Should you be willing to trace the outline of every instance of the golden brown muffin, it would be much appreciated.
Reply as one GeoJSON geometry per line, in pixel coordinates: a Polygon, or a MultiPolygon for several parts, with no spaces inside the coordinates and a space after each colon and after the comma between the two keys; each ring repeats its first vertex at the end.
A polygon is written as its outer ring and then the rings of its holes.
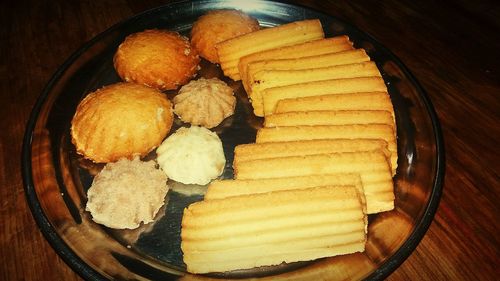
{"type": "Polygon", "coordinates": [[[75,145],[78,153],[91,160],[99,163],[116,161],[121,158],[131,158],[135,156],[144,156],[159,145],[166,136],[172,126],[173,118],[172,104],[165,95],[155,89],[133,83],[116,83],[102,88],[86,96],[79,104],[72,121],[71,131],[72,141],[75,145]]]}
{"type": "Polygon", "coordinates": [[[142,84],[162,90],[176,89],[181,85],[186,84],[197,72],[200,59],[196,50],[192,48],[188,39],[175,32],[163,30],[154,29],[152,30],[147,30],[129,35],[119,47],[114,57],[114,65],[117,72],[120,77],[127,82],[131,81],[142,84]]]}
{"type": "Polygon", "coordinates": [[[219,63],[219,60],[215,46],[217,43],[254,31],[259,30],[259,22],[253,18],[239,10],[225,9],[223,10],[218,10],[210,11],[206,14],[200,17],[193,25],[191,33],[191,41],[192,45],[200,54],[204,58],[213,63],[219,63]]]}

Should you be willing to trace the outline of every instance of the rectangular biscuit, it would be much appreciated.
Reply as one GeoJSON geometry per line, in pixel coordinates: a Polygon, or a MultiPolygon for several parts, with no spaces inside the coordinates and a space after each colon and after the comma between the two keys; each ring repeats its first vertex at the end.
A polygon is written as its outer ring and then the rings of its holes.
{"type": "MultiPolygon", "coordinates": [[[[371,61],[369,57],[363,49],[357,49],[355,50],[343,51],[319,55],[303,57],[292,59],[275,59],[251,62],[247,66],[247,80],[248,85],[255,84],[255,74],[264,70],[301,70],[313,68],[320,68],[347,64],[360,63],[371,61]]],[[[247,85],[247,92],[250,98],[255,98],[259,101],[252,105],[257,108],[255,111],[257,116],[263,116],[263,111],[261,103],[261,96],[253,97],[251,90],[247,85]]]]}
{"type": "Polygon", "coordinates": [[[391,112],[392,116],[394,113],[393,106],[390,97],[386,91],[381,91],[379,92],[362,92],[356,93],[336,94],[305,97],[280,100],[276,106],[275,113],[280,113],[302,111],[312,111],[335,110],[383,110],[391,112]]]}
{"type": "Polygon", "coordinates": [[[277,104],[280,100],[294,98],[317,96],[331,94],[337,94],[361,92],[383,91],[387,91],[386,85],[381,77],[359,77],[355,78],[347,78],[318,81],[295,84],[265,89],[262,93],[264,112],[264,116],[274,113],[277,104]]]}
{"type": "Polygon", "coordinates": [[[387,142],[390,153],[389,163],[394,175],[397,168],[397,145],[394,130],[392,126],[385,124],[357,124],[355,125],[327,125],[305,126],[296,126],[268,128],[262,128],[257,131],[256,139],[256,143],[293,141],[302,140],[327,139],[381,139],[387,142]]]}
{"type": "Polygon", "coordinates": [[[263,91],[269,88],[316,81],[345,78],[366,77],[371,77],[382,76],[374,62],[368,61],[368,62],[322,67],[318,68],[312,65],[311,68],[298,70],[263,70],[254,74],[253,79],[247,92],[252,101],[252,105],[256,108],[261,108],[263,101],[262,95],[263,91]]]}
{"type": "Polygon", "coordinates": [[[247,55],[241,58],[238,65],[240,76],[245,89],[248,93],[248,86],[247,65],[252,62],[273,59],[287,59],[318,55],[343,51],[355,49],[347,36],[343,35],[330,38],[326,38],[293,45],[271,49],[247,55]]]}
{"type": "Polygon", "coordinates": [[[282,178],[261,179],[233,180],[216,180],[211,182],[208,187],[205,195],[204,200],[210,200],[242,195],[248,194],[263,193],[275,191],[297,189],[302,189],[319,186],[341,186],[350,185],[355,186],[362,191],[362,185],[360,176],[357,174],[327,174],[329,175],[306,176],[282,178]]]}
{"type": "Polygon", "coordinates": [[[338,110],[334,111],[330,110],[324,110],[320,111],[302,111],[279,113],[266,116],[264,122],[264,127],[302,126],[303,125],[337,125],[360,124],[373,124],[371,123],[384,124],[394,126],[393,116],[391,112],[384,110],[338,110]]]}
{"type": "Polygon", "coordinates": [[[302,43],[323,38],[324,34],[321,23],[318,19],[298,21],[274,27],[262,29],[254,32],[248,33],[220,43],[216,44],[217,52],[220,60],[220,64],[224,74],[234,80],[240,80],[238,65],[240,58],[250,54],[265,50],[302,43]]]}
{"type": "Polygon", "coordinates": [[[350,152],[369,151],[378,150],[383,151],[387,158],[390,159],[391,152],[388,150],[387,142],[382,139],[328,139],[323,139],[303,140],[289,141],[263,142],[248,144],[242,144],[235,147],[233,164],[240,161],[246,161],[258,159],[293,156],[307,155],[329,153],[350,152]]]}
{"type": "Polygon", "coordinates": [[[195,273],[218,272],[298,261],[315,259],[327,256],[363,251],[366,240],[366,215],[363,211],[363,201],[358,190],[353,186],[326,186],[296,190],[286,190],[230,197],[222,199],[206,200],[194,203],[184,210],[181,232],[181,248],[183,252],[183,258],[189,272],[195,273]]]}
{"type": "Polygon", "coordinates": [[[255,179],[289,177],[319,175],[337,173],[358,173],[361,178],[365,194],[367,205],[367,212],[370,214],[390,210],[394,208],[394,196],[391,170],[383,152],[379,151],[372,151],[368,152],[349,152],[341,153],[319,154],[303,156],[297,156],[270,158],[239,162],[234,166],[235,178],[239,180],[244,179],[255,179]]]}

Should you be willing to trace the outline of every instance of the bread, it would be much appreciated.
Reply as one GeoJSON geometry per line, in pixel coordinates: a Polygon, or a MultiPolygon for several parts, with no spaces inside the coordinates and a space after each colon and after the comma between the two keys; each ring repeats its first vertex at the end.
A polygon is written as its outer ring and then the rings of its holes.
{"type": "Polygon", "coordinates": [[[325,95],[330,94],[337,94],[361,92],[382,91],[387,91],[386,85],[381,77],[378,76],[374,77],[364,77],[352,78],[334,79],[302,83],[295,84],[284,86],[269,88],[262,91],[264,112],[264,116],[274,113],[276,106],[279,101],[284,99],[304,97],[325,95]]]}
{"type": "Polygon", "coordinates": [[[155,161],[143,162],[136,158],[133,160],[122,159],[114,163],[108,163],[93,180],[92,184],[87,193],[88,200],[86,206],[86,210],[90,212],[94,221],[111,228],[122,229],[135,229],[142,223],[146,224],[152,222],[155,216],[164,203],[164,199],[168,189],[167,182],[167,178],[164,173],[157,169],[155,161]]]}
{"type": "Polygon", "coordinates": [[[121,158],[132,158],[136,156],[143,157],[159,145],[170,130],[173,122],[172,105],[165,95],[155,89],[132,83],[116,83],[97,90],[87,95],[79,104],[71,123],[71,136],[77,152],[86,158],[99,163],[116,161],[121,158]]]}
{"type": "Polygon", "coordinates": [[[326,175],[304,176],[281,178],[256,179],[236,180],[216,180],[210,183],[205,194],[204,200],[210,200],[249,194],[264,193],[275,191],[297,189],[303,189],[321,186],[342,186],[351,185],[362,191],[362,183],[359,174],[324,174],[326,175]]]}
{"type": "Polygon", "coordinates": [[[181,231],[183,258],[189,272],[195,273],[220,272],[300,261],[311,260],[324,257],[363,251],[366,240],[366,215],[363,211],[363,202],[357,189],[352,186],[328,186],[297,190],[288,190],[231,197],[217,200],[206,200],[191,204],[184,212],[181,231]]]}
{"type": "Polygon", "coordinates": [[[380,139],[387,142],[390,153],[389,163],[394,175],[397,168],[397,145],[394,130],[392,126],[385,124],[366,124],[364,125],[327,125],[283,127],[269,128],[262,128],[258,130],[256,138],[256,143],[291,141],[303,140],[326,139],[349,139],[353,140],[360,139],[380,139]]]}
{"type": "Polygon", "coordinates": [[[225,75],[234,80],[240,80],[238,65],[240,59],[247,55],[261,51],[305,42],[324,38],[323,30],[319,20],[313,19],[294,22],[249,33],[217,44],[216,47],[220,62],[221,67],[225,75]]]}
{"type": "Polygon", "coordinates": [[[236,103],[236,99],[233,92],[232,88],[222,81],[216,78],[206,79],[202,77],[197,80],[193,80],[186,85],[182,86],[178,93],[173,100],[175,114],[184,122],[209,128],[212,128],[218,125],[226,118],[233,115],[236,103]]]}
{"type": "Polygon", "coordinates": [[[203,127],[192,126],[188,128],[184,127],[179,128],[176,132],[168,137],[156,150],[158,164],[170,179],[186,184],[192,184],[205,185],[222,174],[226,162],[221,140],[218,138],[217,134],[203,127]]]}
{"type": "Polygon", "coordinates": [[[220,10],[213,10],[208,12],[200,17],[195,21],[191,30],[191,43],[193,48],[197,50],[201,57],[205,58],[212,63],[219,63],[219,60],[215,46],[216,44],[236,37],[251,32],[256,31],[260,29],[258,20],[241,11],[232,9],[222,9],[220,10]]]}
{"type": "Polygon", "coordinates": [[[165,30],[151,29],[129,35],[125,39],[119,46],[114,56],[114,66],[118,74],[123,80],[143,84],[161,90],[165,90],[176,89],[180,86],[186,84],[197,72],[200,59],[196,50],[192,48],[188,39],[175,32],[165,30]]]}
{"type": "Polygon", "coordinates": [[[367,205],[367,212],[371,214],[390,210],[394,208],[394,195],[392,177],[390,167],[382,151],[371,151],[369,152],[352,152],[320,154],[301,156],[280,157],[238,162],[234,167],[235,178],[239,180],[274,178],[280,178],[329,174],[336,173],[358,173],[361,178],[365,194],[367,205]]]}
{"type": "Polygon", "coordinates": [[[246,91],[250,91],[249,84],[249,79],[247,70],[247,66],[252,62],[280,59],[289,59],[305,57],[326,54],[355,49],[347,36],[343,35],[330,38],[326,38],[288,46],[271,49],[247,55],[241,58],[239,62],[238,67],[242,82],[246,91]]]}

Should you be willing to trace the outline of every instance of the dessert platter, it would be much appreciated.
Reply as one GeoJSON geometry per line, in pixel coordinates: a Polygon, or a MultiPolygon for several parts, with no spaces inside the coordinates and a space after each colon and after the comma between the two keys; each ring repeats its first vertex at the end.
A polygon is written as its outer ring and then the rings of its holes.
{"type": "Polygon", "coordinates": [[[43,234],[62,258],[82,277],[92,280],[116,279],[135,280],[218,280],[222,279],[311,280],[381,279],[391,273],[410,255],[428,228],[439,203],[443,173],[443,146],[437,118],[424,91],[408,70],[391,52],[365,33],[335,18],[300,6],[268,1],[199,1],[174,3],[142,13],[101,33],[73,54],[53,76],[37,102],[27,127],[23,148],[23,174],[28,203],[43,234]]]}

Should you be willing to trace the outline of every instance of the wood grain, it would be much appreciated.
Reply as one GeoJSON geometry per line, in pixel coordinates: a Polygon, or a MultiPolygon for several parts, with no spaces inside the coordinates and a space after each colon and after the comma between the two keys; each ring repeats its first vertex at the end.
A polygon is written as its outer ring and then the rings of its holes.
{"type": "MultiPolygon", "coordinates": [[[[442,199],[435,219],[426,235],[413,254],[387,280],[496,280],[500,274],[500,231],[499,214],[500,188],[498,139],[500,135],[500,8],[495,1],[371,1],[302,1],[301,4],[323,11],[355,25],[370,34],[396,54],[419,80],[431,99],[440,119],[446,147],[446,174],[442,199]]],[[[6,2],[0,10],[0,197],[0,280],[81,280],[58,256],[41,234],[32,217],[24,195],[20,167],[21,147],[25,126],[37,97],[50,77],[69,55],[85,42],[111,26],[135,14],[165,3],[165,1],[110,1],[43,1],[22,0],[6,2]]]]}

